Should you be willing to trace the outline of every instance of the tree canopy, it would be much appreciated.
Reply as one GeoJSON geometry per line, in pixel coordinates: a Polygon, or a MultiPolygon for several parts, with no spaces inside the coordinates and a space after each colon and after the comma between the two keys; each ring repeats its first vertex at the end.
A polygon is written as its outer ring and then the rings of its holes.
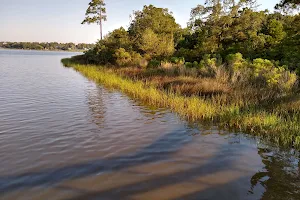
{"type": "MultiPolygon", "coordinates": [[[[115,65],[119,55],[122,57],[122,63],[130,64],[130,60],[138,59],[139,60],[144,59],[148,61],[155,60],[161,61],[170,59],[172,57],[183,57],[186,62],[199,62],[207,57],[225,60],[228,55],[240,53],[245,59],[253,60],[258,58],[267,59],[278,65],[281,64],[286,66],[293,70],[300,69],[300,15],[294,12],[286,13],[282,13],[276,11],[272,13],[267,10],[260,10],[256,0],[206,0],[205,4],[200,4],[191,9],[190,18],[187,28],[181,28],[176,22],[171,12],[165,8],[158,8],[152,5],[144,6],[141,11],[135,11],[130,22],[128,30],[122,28],[114,30],[105,37],[103,41],[99,41],[94,49],[85,54],[91,62],[104,64],[108,62],[115,65]]],[[[295,4],[299,4],[299,1],[294,1],[282,0],[279,5],[295,4]]]]}
{"type": "Polygon", "coordinates": [[[298,7],[300,4],[300,0],[281,0],[280,3],[278,3],[275,7],[276,9],[285,8],[294,8],[294,9],[298,7]]]}
{"type": "Polygon", "coordinates": [[[89,5],[86,11],[86,17],[83,21],[82,24],[88,24],[97,23],[99,26],[100,24],[100,35],[101,41],[103,36],[102,29],[102,21],[106,21],[107,20],[105,4],[103,0],[92,0],[89,4],[89,5]]]}

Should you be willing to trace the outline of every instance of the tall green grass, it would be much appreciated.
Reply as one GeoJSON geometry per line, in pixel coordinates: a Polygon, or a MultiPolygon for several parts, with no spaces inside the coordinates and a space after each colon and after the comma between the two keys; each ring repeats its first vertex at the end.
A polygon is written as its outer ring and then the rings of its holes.
{"type": "Polygon", "coordinates": [[[244,132],[259,136],[283,146],[290,147],[300,148],[300,130],[299,115],[295,113],[287,116],[282,114],[277,110],[271,110],[259,108],[242,108],[235,104],[229,105],[225,105],[211,99],[205,99],[198,96],[192,96],[188,97],[158,89],[140,80],[133,80],[120,75],[105,67],[90,65],[83,65],[74,63],[69,59],[63,59],[62,62],[65,66],[72,67],[79,72],[88,78],[107,87],[119,90],[125,93],[131,97],[137,99],[150,105],[167,108],[190,121],[200,121],[217,123],[222,127],[244,132]]]}

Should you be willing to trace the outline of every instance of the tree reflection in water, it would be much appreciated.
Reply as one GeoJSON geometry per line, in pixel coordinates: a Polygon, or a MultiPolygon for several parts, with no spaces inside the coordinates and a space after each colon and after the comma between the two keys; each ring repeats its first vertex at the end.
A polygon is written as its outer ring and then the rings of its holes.
{"type": "Polygon", "coordinates": [[[258,154],[261,156],[263,164],[265,165],[264,170],[257,173],[252,177],[251,182],[252,187],[250,192],[253,192],[254,188],[259,184],[265,188],[265,191],[261,199],[266,200],[299,200],[300,198],[300,154],[294,150],[288,151],[280,151],[279,149],[267,147],[269,148],[262,147],[258,149],[258,154]]]}
{"type": "Polygon", "coordinates": [[[103,101],[103,96],[104,98],[103,91],[104,93],[103,88],[99,87],[95,87],[97,88],[97,92],[93,91],[96,89],[94,87],[92,90],[88,90],[87,98],[87,102],[89,106],[90,112],[92,116],[92,122],[98,126],[99,128],[103,128],[103,125],[105,121],[105,114],[107,109],[103,101]]]}

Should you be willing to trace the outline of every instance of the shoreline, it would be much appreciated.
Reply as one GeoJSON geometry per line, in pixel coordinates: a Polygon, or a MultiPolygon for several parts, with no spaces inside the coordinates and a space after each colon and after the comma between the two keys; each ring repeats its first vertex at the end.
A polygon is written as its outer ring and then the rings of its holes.
{"type": "Polygon", "coordinates": [[[85,50],[79,51],[78,49],[78,51],[62,50],[44,50],[28,49],[24,49],[8,48],[4,48],[0,47],[0,50],[17,50],[30,51],[34,51],[49,52],[73,52],[84,53],[85,50]]]}
{"type": "Polygon", "coordinates": [[[109,88],[116,89],[124,93],[133,98],[141,101],[152,106],[156,106],[166,108],[191,122],[206,122],[213,123],[227,130],[232,130],[235,132],[241,132],[260,137],[283,147],[300,149],[300,125],[296,118],[296,114],[286,117],[274,111],[263,110],[254,108],[245,110],[237,106],[227,105],[218,106],[210,100],[205,99],[199,96],[192,96],[190,97],[176,94],[164,91],[147,84],[141,80],[134,80],[123,76],[103,66],[87,65],[78,64],[70,59],[63,59],[62,62],[66,67],[71,67],[89,79],[97,83],[100,83],[109,88]]]}

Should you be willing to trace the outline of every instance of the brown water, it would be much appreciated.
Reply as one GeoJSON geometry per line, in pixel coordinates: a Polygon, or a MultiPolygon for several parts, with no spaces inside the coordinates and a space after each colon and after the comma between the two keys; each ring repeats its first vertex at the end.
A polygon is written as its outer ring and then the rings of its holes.
{"type": "Polygon", "coordinates": [[[65,68],[60,64],[60,59],[74,54],[57,52],[17,51],[0,50],[0,199],[26,199],[30,200],[61,199],[71,200],[108,199],[147,199],[151,200],[200,199],[300,199],[299,155],[295,150],[284,151],[243,135],[225,132],[213,127],[191,125],[165,110],[146,107],[115,91],[109,91],[101,86],[96,85],[71,69],[65,68]]]}

